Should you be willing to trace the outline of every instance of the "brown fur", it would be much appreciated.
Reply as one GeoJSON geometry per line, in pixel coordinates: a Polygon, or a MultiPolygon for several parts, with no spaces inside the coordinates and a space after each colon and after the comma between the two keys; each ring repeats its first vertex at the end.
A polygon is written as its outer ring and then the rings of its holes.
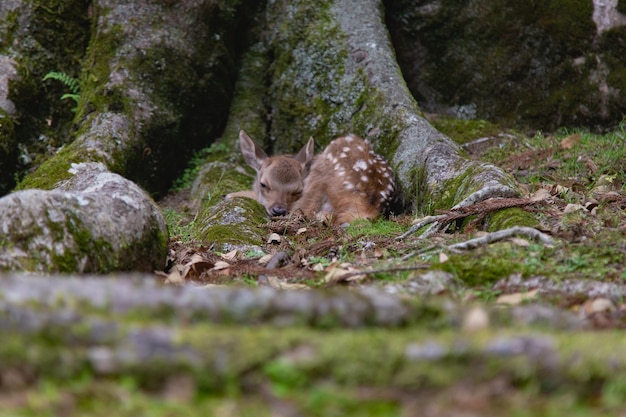
{"type": "Polygon", "coordinates": [[[314,156],[312,137],[296,156],[292,157],[283,155],[268,157],[266,153],[242,130],[239,137],[241,150],[247,164],[256,170],[257,174],[252,191],[245,191],[228,194],[227,198],[240,197],[246,197],[255,199],[263,205],[270,216],[278,216],[287,214],[291,209],[292,205],[301,197],[305,171],[314,156]]]}
{"type": "Polygon", "coordinates": [[[272,216],[281,215],[294,211],[301,211],[307,218],[329,219],[336,224],[345,224],[361,218],[368,219],[376,218],[387,209],[395,194],[396,189],[391,168],[382,157],[374,153],[369,144],[358,136],[350,135],[334,139],[319,156],[313,157],[313,141],[312,137],[295,157],[279,155],[270,157],[242,130],[240,136],[240,145],[245,161],[258,172],[252,190],[229,194],[227,198],[242,196],[255,199],[265,206],[267,212],[272,216]],[[310,173],[306,175],[307,167],[312,162],[310,173]]]}
{"type": "Polygon", "coordinates": [[[335,224],[349,223],[357,219],[374,219],[387,209],[395,194],[396,189],[391,168],[383,158],[375,154],[367,142],[355,135],[349,135],[333,140],[323,152],[315,158],[310,173],[306,179],[302,198],[294,205],[293,210],[302,210],[306,217],[331,218],[335,224]]]}

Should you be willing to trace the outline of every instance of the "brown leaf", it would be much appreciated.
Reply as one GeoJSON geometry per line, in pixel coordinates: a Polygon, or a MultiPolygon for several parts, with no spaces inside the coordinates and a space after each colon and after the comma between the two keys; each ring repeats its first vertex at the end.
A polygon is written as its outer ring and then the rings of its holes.
{"type": "Polygon", "coordinates": [[[499,296],[496,300],[496,304],[516,305],[520,304],[525,301],[531,300],[535,298],[538,292],[538,289],[534,289],[527,292],[522,293],[518,293],[504,294],[499,296]]]}
{"type": "Polygon", "coordinates": [[[185,266],[178,264],[174,264],[170,269],[170,271],[164,281],[165,284],[178,285],[184,284],[185,280],[185,276],[186,274],[185,269],[189,270],[185,266]]]}
{"type": "Polygon", "coordinates": [[[560,144],[561,148],[564,149],[568,150],[574,148],[580,141],[580,134],[572,134],[563,139],[560,144]]]}

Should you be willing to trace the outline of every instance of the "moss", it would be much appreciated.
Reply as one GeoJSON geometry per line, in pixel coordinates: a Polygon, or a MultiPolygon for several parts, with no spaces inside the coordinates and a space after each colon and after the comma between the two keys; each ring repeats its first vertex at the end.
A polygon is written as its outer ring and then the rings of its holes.
{"type": "Polygon", "coordinates": [[[217,251],[229,250],[232,246],[240,247],[249,246],[260,246],[264,243],[263,237],[268,233],[258,225],[266,222],[268,218],[264,207],[253,199],[241,197],[234,201],[211,207],[209,203],[205,209],[210,211],[201,212],[193,234],[195,238],[210,245],[214,245],[217,251]]]}
{"type": "Polygon", "coordinates": [[[626,14],[626,1],[622,0],[618,0],[616,8],[618,12],[623,13],[621,14],[626,14]]]}
{"type": "Polygon", "coordinates": [[[495,231],[517,226],[537,227],[539,223],[537,218],[532,214],[520,208],[510,208],[508,209],[500,210],[489,215],[486,221],[487,223],[487,231],[495,231]]]}
{"type": "Polygon", "coordinates": [[[15,160],[15,155],[17,151],[16,146],[17,144],[14,135],[14,123],[11,117],[4,110],[0,108],[0,196],[4,195],[8,191],[13,188],[15,180],[13,175],[15,170],[16,161],[15,160]]]}
{"type": "Polygon", "coordinates": [[[75,77],[79,73],[80,63],[86,47],[89,25],[87,9],[90,2],[83,0],[59,1],[42,1],[32,0],[23,6],[26,10],[17,9],[13,12],[27,17],[29,29],[26,34],[20,32],[18,27],[9,27],[9,38],[14,37],[15,41],[11,46],[17,49],[8,55],[17,56],[19,78],[11,82],[9,88],[9,98],[15,103],[18,113],[15,129],[16,140],[28,150],[30,158],[24,158],[15,162],[17,171],[25,171],[44,162],[51,155],[50,151],[67,144],[71,139],[72,104],[60,101],[59,97],[63,94],[63,86],[58,83],[42,81],[44,75],[51,71],[59,71],[75,77]],[[26,163],[32,157],[32,163],[26,163]]]}
{"type": "Polygon", "coordinates": [[[54,188],[62,181],[72,177],[68,171],[73,163],[85,162],[91,160],[91,155],[83,153],[76,145],[68,145],[60,150],[53,158],[47,160],[33,173],[25,177],[16,187],[17,190],[30,189],[40,189],[49,190],[54,188]]]}
{"type": "Polygon", "coordinates": [[[589,62],[594,62],[596,29],[592,19],[593,3],[583,0],[553,0],[541,2],[505,3],[494,1],[464,3],[450,0],[442,2],[428,14],[416,2],[406,1],[389,2],[386,12],[400,63],[411,90],[425,110],[432,112],[450,112],[470,118],[483,118],[507,124],[554,130],[557,126],[569,124],[584,125],[599,115],[594,110],[585,108],[599,105],[599,95],[578,94],[576,89],[586,90],[590,74],[589,70],[574,63],[584,56],[589,62]]]}
{"type": "Polygon", "coordinates": [[[523,272],[523,264],[515,261],[515,255],[512,253],[508,244],[493,245],[487,249],[480,249],[467,254],[451,254],[448,261],[440,265],[442,270],[451,273],[454,277],[470,287],[488,287],[499,280],[507,277],[514,273],[518,273],[523,272]],[[489,256],[484,255],[489,250],[489,256]]]}
{"type": "Polygon", "coordinates": [[[452,139],[459,144],[464,144],[481,137],[496,136],[503,130],[498,126],[485,120],[481,120],[471,119],[473,120],[460,119],[449,116],[439,116],[430,121],[436,129],[452,139]]]}

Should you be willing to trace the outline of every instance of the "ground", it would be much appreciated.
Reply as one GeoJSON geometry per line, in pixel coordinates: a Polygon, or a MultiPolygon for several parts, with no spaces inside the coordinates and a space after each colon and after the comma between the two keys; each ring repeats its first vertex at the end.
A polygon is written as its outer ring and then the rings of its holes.
{"type": "MultiPolygon", "coordinates": [[[[398,241],[399,236],[422,216],[400,214],[375,222],[357,222],[346,229],[300,218],[274,219],[266,223],[267,241],[259,243],[263,251],[217,253],[185,236],[185,223],[191,214],[185,215],[185,192],[173,193],[161,204],[182,214],[171,227],[170,263],[183,271],[161,275],[166,282],[179,283],[190,280],[195,285],[267,285],[284,289],[318,288],[340,285],[381,287],[388,292],[414,294],[425,290],[416,283],[429,271],[440,271],[448,284],[438,290],[441,296],[464,300],[476,299],[488,302],[511,299],[505,295],[529,292],[529,297],[512,298],[518,302],[545,302],[569,310],[586,309],[594,298],[608,296],[597,292],[597,286],[608,283],[621,286],[626,278],[624,236],[626,232],[626,194],[624,190],[624,132],[620,129],[604,135],[562,131],[555,135],[536,134],[528,136],[515,132],[500,132],[487,122],[469,124],[431,117],[433,123],[460,141],[471,156],[492,162],[508,170],[520,183],[526,194],[523,199],[506,201],[514,208],[494,212],[504,201],[491,201],[452,222],[447,231],[421,240],[418,232],[398,241]],[[537,222],[532,226],[555,239],[554,245],[545,245],[523,236],[462,251],[449,250],[450,245],[484,235],[496,216],[504,216],[505,220],[526,219],[519,211],[530,213],[537,222]],[[591,293],[586,294],[577,289],[582,282],[591,293]]],[[[591,322],[600,327],[623,327],[626,305],[615,297],[603,305],[602,318],[591,322]]]]}
{"type": "MultiPolygon", "coordinates": [[[[172,238],[169,269],[146,277],[5,277],[5,293],[18,300],[1,300],[3,330],[8,334],[0,345],[0,405],[11,416],[264,416],[497,416],[624,415],[626,347],[621,329],[624,323],[624,210],[623,129],[604,135],[573,132],[528,137],[515,132],[490,132],[486,140],[479,128],[464,142],[467,153],[507,167],[527,191],[525,198],[493,201],[466,208],[472,215],[445,231],[420,240],[421,230],[400,239],[419,216],[404,214],[371,223],[363,222],[343,229],[293,218],[267,221],[265,238],[256,251],[217,253],[208,241],[201,244],[190,237],[194,217],[184,190],[160,201],[168,219],[172,238]],[[471,249],[455,250],[450,245],[486,236],[495,216],[533,220],[543,242],[524,234],[471,249]],[[506,203],[510,208],[492,212],[506,203]]],[[[454,218],[458,212],[426,213],[454,218]]]]}

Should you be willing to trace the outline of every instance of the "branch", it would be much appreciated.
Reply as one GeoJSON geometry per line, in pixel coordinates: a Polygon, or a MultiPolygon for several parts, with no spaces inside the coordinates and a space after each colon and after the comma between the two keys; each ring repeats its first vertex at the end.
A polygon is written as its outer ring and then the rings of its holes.
{"type": "Polygon", "coordinates": [[[474,249],[480,246],[496,242],[516,236],[523,236],[540,241],[546,245],[553,246],[555,241],[548,235],[533,228],[519,226],[515,226],[511,228],[497,231],[478,238],[473,239],[448,246],[449,251],[457,251],[474,249]]]}

